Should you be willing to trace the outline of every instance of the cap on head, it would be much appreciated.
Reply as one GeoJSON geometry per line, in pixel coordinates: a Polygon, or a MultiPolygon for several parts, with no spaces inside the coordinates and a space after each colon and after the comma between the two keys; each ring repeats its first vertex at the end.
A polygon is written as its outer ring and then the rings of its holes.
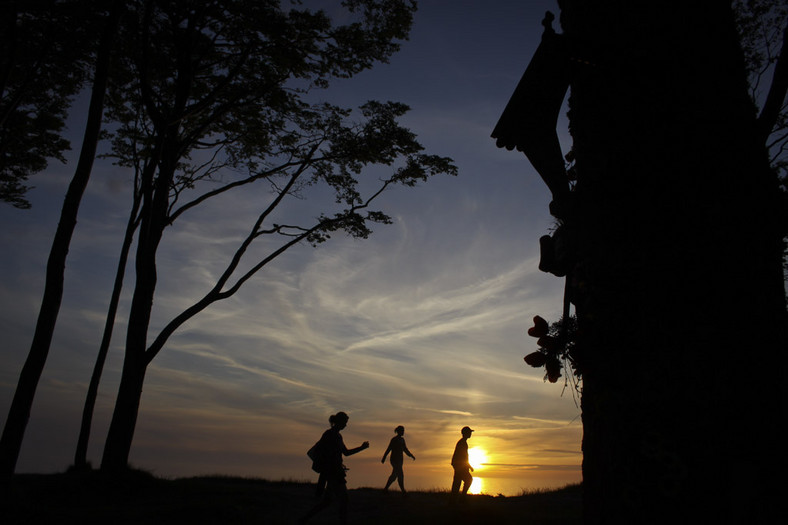
{"type": "Polygon", "coordinates": [[[461,433],[464,435],[468,434],[469,436],[473,431],[474,433],[474,430],[467,426],[466,426],[461,429],[461,433]]]}

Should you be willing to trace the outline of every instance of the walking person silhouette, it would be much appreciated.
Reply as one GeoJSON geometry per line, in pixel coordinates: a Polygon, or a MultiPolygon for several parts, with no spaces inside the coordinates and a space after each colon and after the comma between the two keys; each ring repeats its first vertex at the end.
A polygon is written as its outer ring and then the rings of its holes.
{"type": "Polygon", "coordinates": [[[457,443],[455,447],[451,462],[454,472],[450,498],[453,503],[458,499],[460,492],[460,486],[462,483],[462,496],[466,495],[470,487],[473,477],[470,472],[474,470],[469,461],[467,440],[469,439],[474,430],[466,426],[461,429],[462,438],[457,443]]]}
{"type": "Polygon", "coordinates": [[[390,463],[392,467],[392,472],[387,481],[383,491],[387,491],[390,486],[396,479],[403,495],[407,493],[404,487],[404,479],[403,464],[404,458],[403,453],[415,460],[415,456],[408,450],[403,436],[405,430],[402,425],[395,427],[395,435],[391,440],[380,462],[385,463],[386,457],[390,452],[390,463]]]}
{"type": "Polygon", "coordinates": [[[351,449],[346,448],[340,431],[347,427],[349,417],[345,412],[339,412],[328,419],[332,427],[325,431],[316,446],[317,450],[315,463],[320,474],[321,480],[325,480],[326,486],[321,499],[312,507],[306,515],[299,519],[298,523],[305,523],[316,514],[330,505],[333,495],[339,499],[339,514],[341,523],[347,523],[347,514],[348,498],[346,482],[346,468],[343,464],[342,456],[349,456],[369,448],[369,442],[365,441],[358,447],[351,449]]]}

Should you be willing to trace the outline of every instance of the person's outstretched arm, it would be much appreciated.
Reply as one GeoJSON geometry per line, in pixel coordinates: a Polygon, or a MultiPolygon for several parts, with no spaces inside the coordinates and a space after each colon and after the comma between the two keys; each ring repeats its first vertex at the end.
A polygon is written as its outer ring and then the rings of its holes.
{"type": "Polygon", "coordinates": [[[392,449],[393,439],[389,444],[381,460],[381,463],[385,463],[386,458],[389,453],[392,449]]]}
{"type": "Polygon", "coordinates": [[[352,449],[348,449],[344,448],[343,453],[345,456],[349,456],[357,453],[368,448],[369,448],[369,442],[365,441],[358,447],[352,449]]]}

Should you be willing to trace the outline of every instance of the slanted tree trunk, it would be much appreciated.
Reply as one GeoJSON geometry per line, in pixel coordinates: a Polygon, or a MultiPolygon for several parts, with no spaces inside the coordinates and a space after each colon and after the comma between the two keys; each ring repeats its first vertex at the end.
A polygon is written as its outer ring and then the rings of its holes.
{"type": "MultiPolygon", "coordinates": [[[[116,403],[105,444],[101,466],[103,471],[118,471],[126,469],[134,433],[145,374],[150,359],[147,354],[147,338],[157,280],[156,253],[168,220],[168,202],[170,185],[175,172],[176,160],[171,158],[161,164],[154,181],[152,175],[142,183],[143,205],[140,213],[141,217],[137,250],[135,260],[136,279],[129,316],[124,363],[116,403]]],[[[173,144],[161,149],[172,154],[176,149],[173,144]]]]}
{"type": "Polygon", "coordinates": [[[147,364],[144,353],[126,351],[122,374],[112,419],[104,449],[101,466],[102,471],[113,473],[121,472],[127,469],[129,455],[134,434],[147,364]]]}
{"type": "Polygon", "coordinates": [[[138,225],[137,216],[139,205],[139,197],[135,191],[134,199],[122,245],[116,274],[107,314],[104,331],[86,396],[74,460],[74,468],[79,470],[88,469],[87,453],[98,390],[111,340],[124,279],[128,258],[134,235],[138,225]]]}
{"type": "Polygon", "coordinates": [[[583,373],[584,523],[761,523],[778,513],[778,488],[787,463],[783,434],[779,430],[786,416],[786,395],[781,379],[786,363],[786,316],[781,267],[781,233],[778,228],[777,184],[758,134],[730,9],[725,1],[674,2],[675,12],[661,3],[600,0],[560,0],[562,28],[570,43],[573,65],[569,116],[578,176],[573,226],[578,236],[578,262],[572,291],[580,326],[579,354],[583,373]]]}
{"type": "Polygon", "coordinates": [[[65,265],[70,243],[76,224],[81,199],[90,177],[100,133],[105,94],[109,71],[111,50],[123,3],[115,0],[112,5],[97,51],[94,77],[82,147],[74,175],[67,191],[47,264],[45,288],[31,347],[21,373],[0,443],[0,475],[10,475],[14,472],[38,383],[48,355],[62,299],[65,265]]]}

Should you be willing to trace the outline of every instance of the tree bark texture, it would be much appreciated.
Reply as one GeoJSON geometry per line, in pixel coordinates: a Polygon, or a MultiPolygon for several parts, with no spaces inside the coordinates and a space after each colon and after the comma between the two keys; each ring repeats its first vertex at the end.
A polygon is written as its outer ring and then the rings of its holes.
{"type": "Polygon", "coordinates": [[[572,75],[569,117],[578,179],[572,218],[567,220],[577,239],[576,264],[569,281],[579,323],[578,355],[583,375],[584,520],[589,524],[628,523],[760,523],[777,510],[780,481],[787,465],[781,426],[786,416],[786,396],[781,377],[786,365],[786,314],[783,288],[777,185],[758,132],[729,4],[712,0],[674,3],[597,0],[559,0],[562,28],[571,48],[572,75]]]}

